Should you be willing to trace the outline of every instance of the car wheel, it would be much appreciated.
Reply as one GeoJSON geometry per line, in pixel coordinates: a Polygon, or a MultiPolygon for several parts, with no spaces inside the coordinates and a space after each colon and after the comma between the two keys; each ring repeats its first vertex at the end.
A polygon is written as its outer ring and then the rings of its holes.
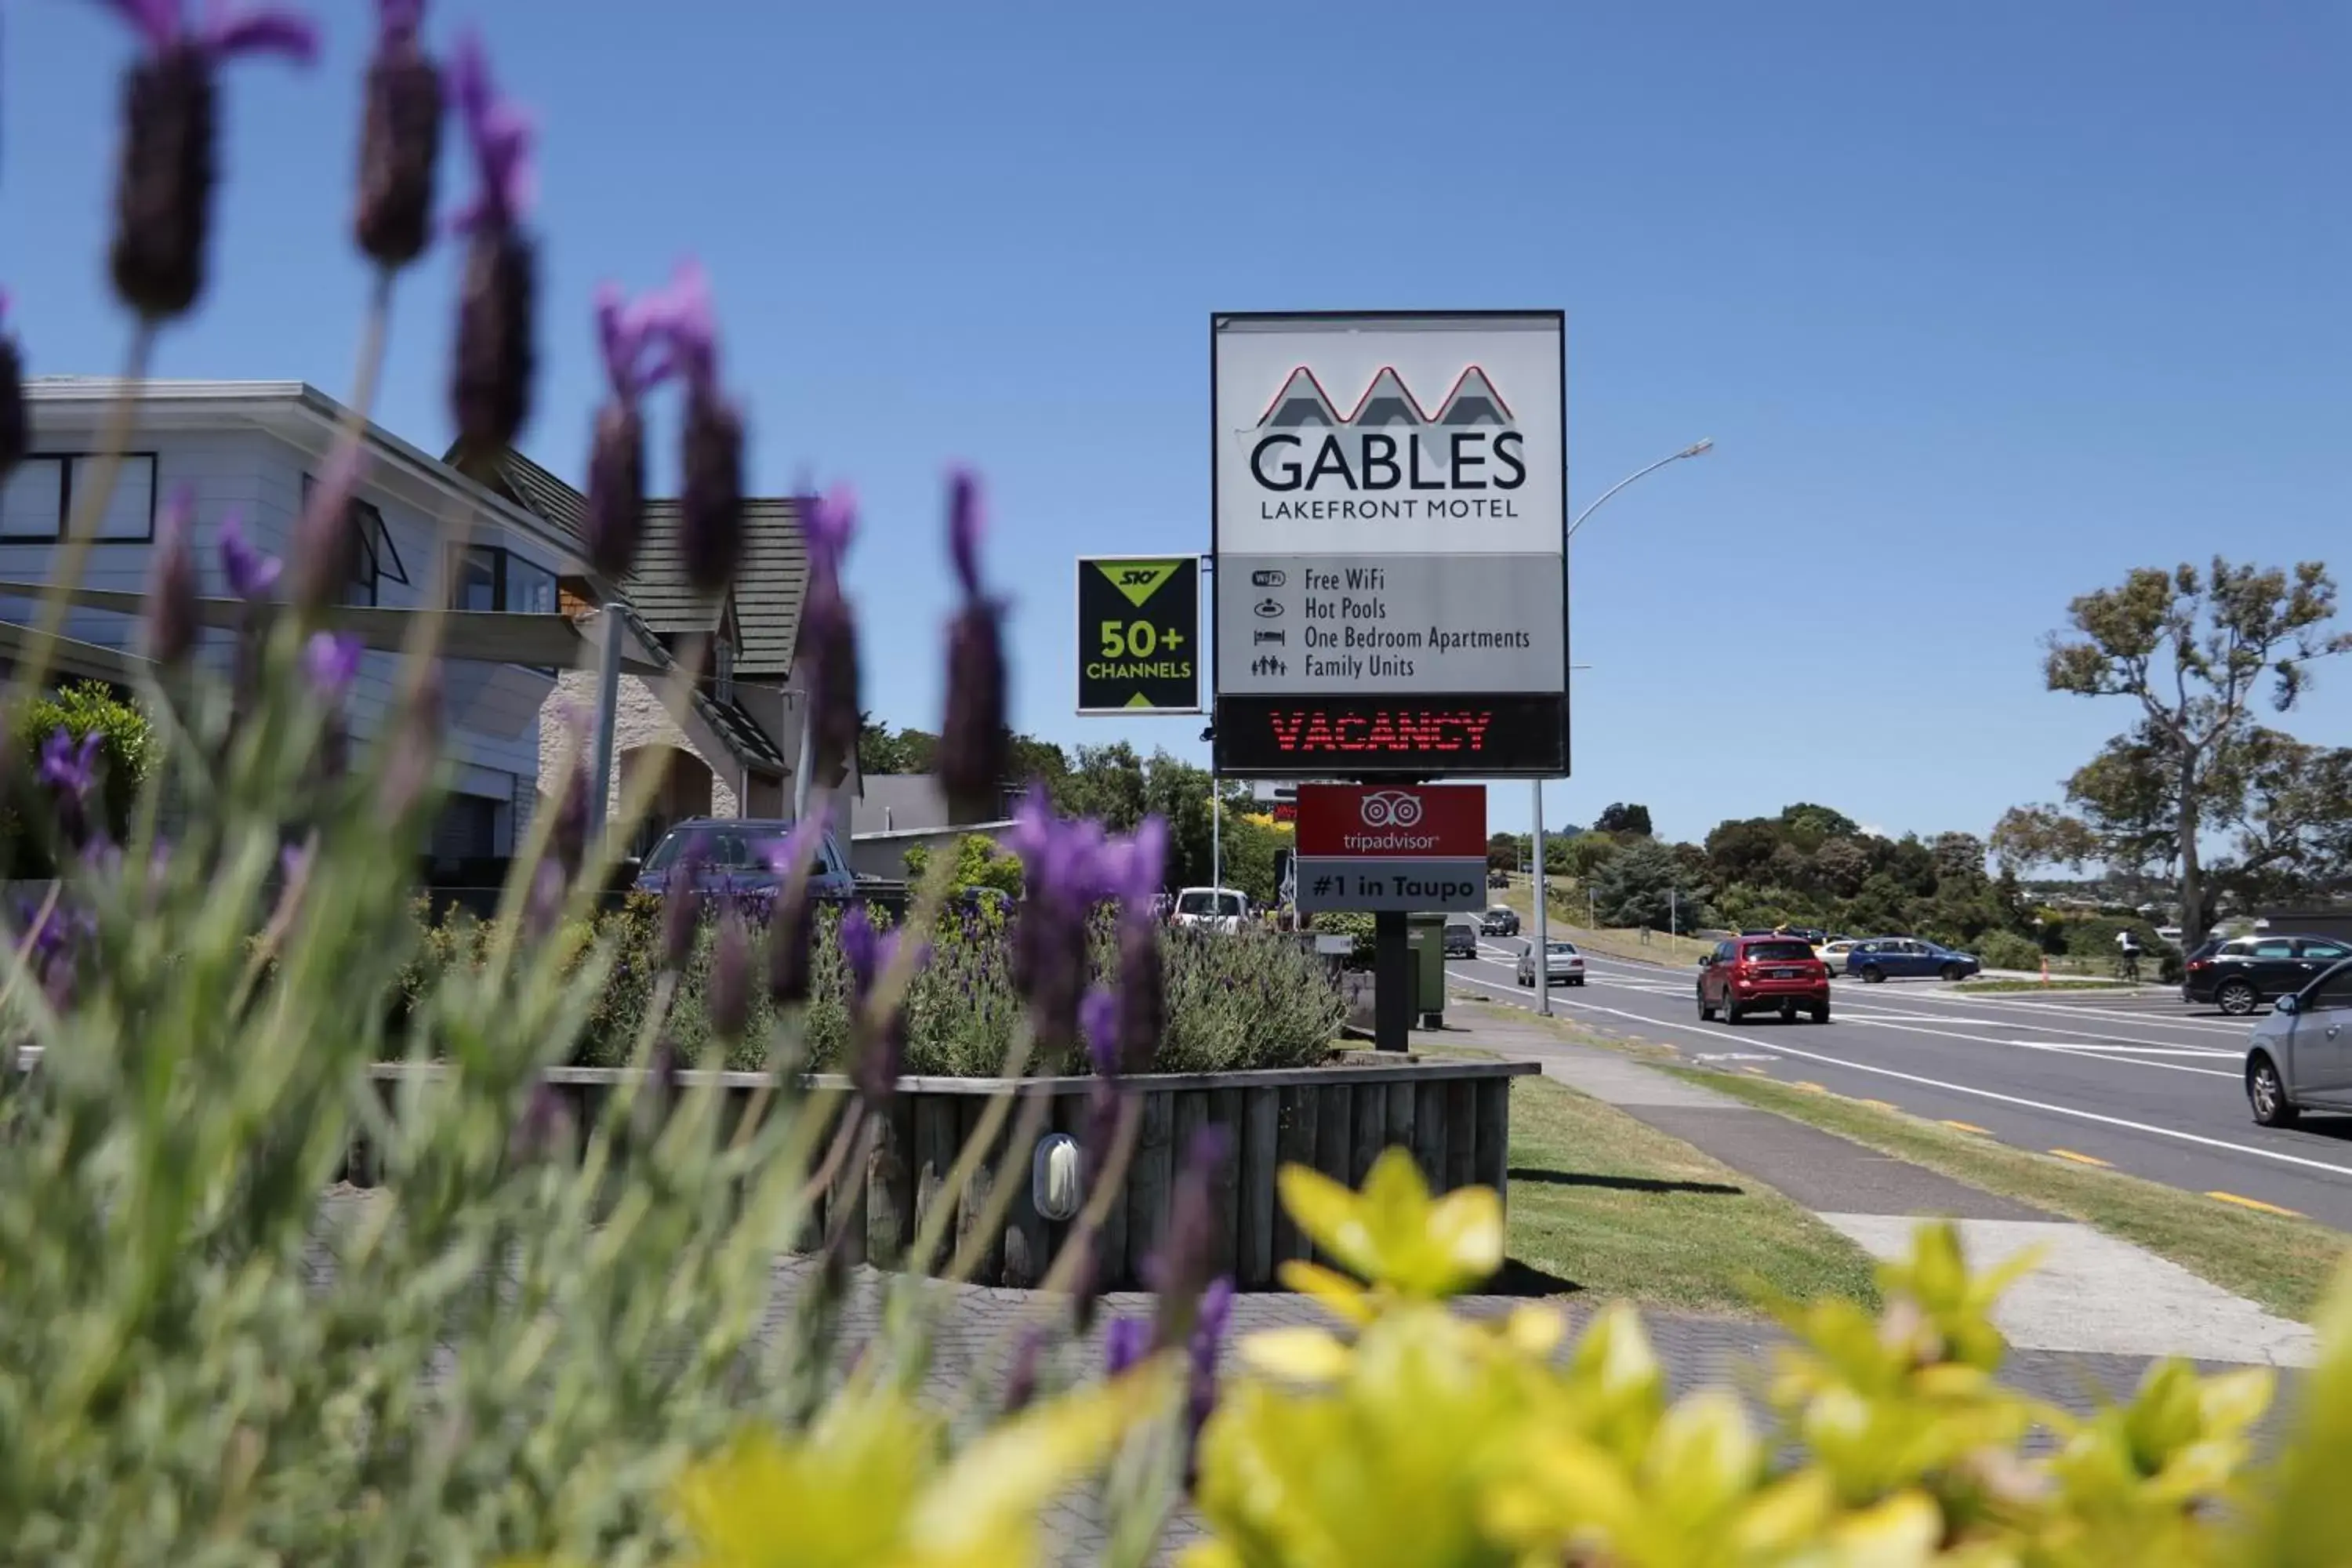
{"type": "Polygon", "coordinates": [[[1531,979],[1524,973],[1515,973],[1515,984],[1521,988],[1531,988],[1531,979]]]}
{"type": "Polygon", "coordinates": [[[2225,983],[2217,989],[2215,999],[2217,1005],[2223,1013],[2236,1017],[2252,1014],[2259,1005],[2259,994],[2248,981],[2234,979],[2225,983]]]}
{"type": "Polygon", "coordinates": [[[1722,1013],[1723,1022],[1727,1026],[1736,1026],[1743,1021],[1743,1014],[1737,1005],[1727,994],[1722,1005],[1722,1013]]]}
{"type": "Polygon", "coordinates": [[[2289,1100],[2273,1061],[2265,1055],[2256,1055],[2249,1068],[2246,1086],[2250,1108],[2256,1124],[2267,1127],[2284,1127],[2291,1125],[2297,1120],[2297,1110],[2289,1100]]]}
{"type": "Polygon", "coordinates": [[[1812,1023],[1819,1025],[1825,1025],[1831,1021],[1831,1007],[1826,1001],[1811,1008],[1810,1015],[1812,1023]]]}
{"type": "Polygon", "coordinates": [[[1956,963],[1948,963],[1942,969],[1941,977],[1946,983],[1954,983],[1966,979],[1968,971],[1962,965],[1956,963]]]}
{"type": "Polygon", "coordinates": [[[1882,984],[1885,978],[1884,971],[1876,965],[1868,965],[1860,971],[1860,978],[1866,984],[1882,984]]]}
{"type": "Polygon", "coordinates": [[[1717,1009],[1706,998],[1703,988],[1697,992],[1697,1007],[1699,1019],[1703,1022],[1711,1022],[1717,1017],[1717,1009]]]}

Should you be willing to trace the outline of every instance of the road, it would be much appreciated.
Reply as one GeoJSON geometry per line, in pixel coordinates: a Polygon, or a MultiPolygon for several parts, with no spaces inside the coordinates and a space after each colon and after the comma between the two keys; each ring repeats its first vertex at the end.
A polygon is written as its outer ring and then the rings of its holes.
{"type": "MultiPolygon", "coordinates": [[[[1958,994],[1934,982],[1833,982],[1832,1020],[1825,1026],[1769,1016],[1733,1026],[1697,1020],[1695,972],[1587,955],[1588,984],[1552,988],[1554,1013],[1602,1029],[1674,1045],[1687,1057],[1890,1105],[2023,1147],[2116,1170],[2246,1206],[2281,1208],[2352,1231],[2352,1118],[2311,1117],[2293,1131],[2253,1126],[2242,1088],[2242,1047],[2252,1023],[2187,1005],[2169,994],[2059,992],[1991,996],[1958,994]]],[[[1485,939],[1479,957],[1447,965],[1454,989],[1532,1009],[1535,994],[1514,984],[1520,939],[1485,939]]]]}

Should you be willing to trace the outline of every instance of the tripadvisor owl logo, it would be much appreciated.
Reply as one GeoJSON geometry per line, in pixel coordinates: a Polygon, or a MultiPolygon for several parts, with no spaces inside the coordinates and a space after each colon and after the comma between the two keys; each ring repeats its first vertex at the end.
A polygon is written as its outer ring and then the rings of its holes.
{"type": "Polygon", "coordinates": [[[1255,482],[1264,492],[1263,517],[1516,517],[1515,495],[1528,481],[1525,438],[1507,404],[1483,368],[1473,363],[1461,372],[1433,414],[1425,409],[1393,367],[1382,367],[1344,416],[1309,366],[1295,367],[1258,421],[1247,462],[1255,482]]]}

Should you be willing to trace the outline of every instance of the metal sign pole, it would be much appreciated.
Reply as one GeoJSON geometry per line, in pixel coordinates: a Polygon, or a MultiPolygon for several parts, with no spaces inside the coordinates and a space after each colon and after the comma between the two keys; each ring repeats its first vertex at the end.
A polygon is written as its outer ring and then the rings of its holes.
{"type": "Polygon", "coordinates": [[[1544,1016],[1551,1016],[1548,935],[1548,892],[1545,866],[1542,780],[1532,784],[1533,808],[1532,859],[1533,863],[1533,945],[1530,952],[1538,994],[1538,1012],[1544,1016]]]}

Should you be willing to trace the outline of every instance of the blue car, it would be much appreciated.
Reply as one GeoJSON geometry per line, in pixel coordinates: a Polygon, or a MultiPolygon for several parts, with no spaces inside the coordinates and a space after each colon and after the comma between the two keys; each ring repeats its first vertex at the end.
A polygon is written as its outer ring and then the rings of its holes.
{"type": "MultiPolygon", "coordinates": [[[[793,824],[782,819],[721,819],[696,818],[671,826],[640,864],[635,889],[657,895],[669,891],[691,845],[700,856],[696,883],[706,895],[743,897],[772,896],[781,891],[786,879],[776,859],[793,824]]],[[[857,894],[858,884],[837,841],[829,833],[810,872],[812,896],[824,900],[848,901],[857,894]]]]}
{"type": "Polygon", "coordinates": [[[1934,978],[1955,982],[1978,973],[1982,967],[1979,958],[1919,939],[1904,937],[1884,937],[1855,942],[1845,955],[1845,973],[1867,983],[1878,983],[1893,978],[1934,978]]]}

